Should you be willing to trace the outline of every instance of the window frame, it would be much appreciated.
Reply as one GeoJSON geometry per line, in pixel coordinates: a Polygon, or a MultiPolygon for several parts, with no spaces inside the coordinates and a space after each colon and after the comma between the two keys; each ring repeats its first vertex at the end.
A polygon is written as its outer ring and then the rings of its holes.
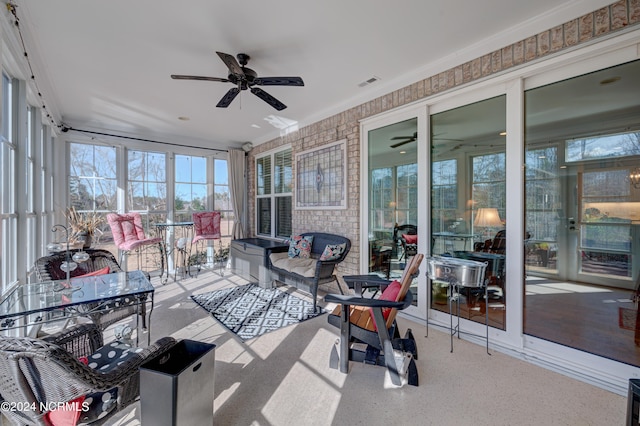
{"type": "Polygon", "coordinates": [[[256,235],[268,238],[283,239],[289,238],[292,230],[293,196],[294,189],[293,176],[293,151],[291,146],[287,145],[255,157],[255,184],[256,188],[255,195],[256,199],[255,208],[255,223],[256,235]],[[261,222],[261,200],[268,200],[268,211],[262,212],[268,215],[269,224],[269,232],[260,232],[261,222]],[[283,202],[287,203],[287,198],[289,203],[288,213],[289,217],[289,223],[284,223],[287,219],[278,214],[278,208],[283,202]],[[258,164],[269,157],[269,174],[259,175],[263,169],[258,164]],[[282,170],[278,171],[278,157],[283,161],[282,170]],[[262,195],[257,188],[264,188],[262,195]],[[268,184],[264,183],[268,176],[270,178],[268,184]],[[289,163],[287,172],[287,154],[289,163]],[[287,176],[290,182],[287,186],[287,176]],[[277,180],[280,185],[275,185],[277,180]],[[286,191],[287,187],[291,191],[286,191]]]}

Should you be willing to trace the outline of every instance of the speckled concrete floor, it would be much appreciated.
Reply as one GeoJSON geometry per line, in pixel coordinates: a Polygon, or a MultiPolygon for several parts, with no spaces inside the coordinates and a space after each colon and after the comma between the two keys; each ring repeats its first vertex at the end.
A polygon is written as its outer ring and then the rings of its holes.
{"type": "MultiPolygon", "coordinates": [[[[338,336],[338,330],[328,324],[325,315],[259,337],[243,343],[189,299],[189,295],[246,283],[244,279],[227,272],[224,277],[205,271],[197,279],[191,278],[163,285],[155,278],[156,291],[151,333],[152,340],[166,335],[215,343],[214,420],[215,425],[411,425],[589,425],[622,425],[626,417],[626,398],[494,351],[492,356],[487,356],[485,347],[457,340],[454,352],[450,354],[449,335],[436,329],[430,330],[428,339],[424,337],[424,325],[399,318],[401,331],[411,326],[416,337],[419,350],[418,368],[421,386],[392,387],[382,367],[352,364],[348,376],[329,368],[329,352],[338,336]]],[[[111,424],[132,426],[140,424],[140,404],[136,403],[115,417],[111,424]]]]}

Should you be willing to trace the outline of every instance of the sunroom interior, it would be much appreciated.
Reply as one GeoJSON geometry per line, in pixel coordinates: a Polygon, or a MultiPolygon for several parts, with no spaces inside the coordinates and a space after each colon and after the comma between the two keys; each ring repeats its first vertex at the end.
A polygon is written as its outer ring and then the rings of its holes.
{"type": "Polygon", "coordinates": [[[589,1],[567,4],[544,30],[512,38],[481,54],[464,51],[464,60],[449,57],[390,91],[357,97],[346,107],[323,115],[315,111],[299,126],[248,141],[236,139],[224,146],[165,140],[154,132],[134,134],[77,125],[64,127],[62,119],[41,106],[37,94],[45,77],[25,75],[22,51],[13,49],[20,34],[9,27],[11,12],[3,16],[3,44],[0,226],[0,275],[3,293],[36,279],[32,266],[55,242],[80,247],[84,243],[68,227],[68,209],[101,217],[91,245],[119,254],[105,216],[109,213],[140,212],[146,233],[160,236],[177,251],[169,259],[150,249],[142,262],[134,256],[127,257],[127,268],[148,270],[154,284],[188,282],[190,265],[202,262],[197,252],[181,250],[192,236],[188,227],[170,226],[190,221],[193,212],[215,210],[221,213],[221,238],[205,247],[204,261],[215,273],[227,267],[231,240],[247,236],[282,241],[297,233],[310,231],[338,233],[351,239],[353,250],[337,270],[338,275],[371,274],[398,279],[412,253],[403,237],[426,256],[485,262],[487,270],[482,287],[456,287],[429,276],[426,263],[411,287],[415,302],[401,317],[446,332],[454,302],[465,339],[624,396],[630,379],[640,377],[640,261],[640,6],[632,0],[613,3],[589,1]],[[300,154],[336,143],[347,152],[342,173],[346,190],[336,208],[308,208],[301,199],[299,165],[300,154]],[[242,190],[232,182],[238,163],[231,160],[230,151],[242,152],[242,190]],[[571,43],[573,22],[580,29],[590,15],[593,32],[571,43]],[[530,59],[526,47],[531,39],[536,46],[530,59]],[[396,230],[401,225],[412,225],[415,233],[396,230]],[[558,48],[552,45],[559,32],[563,41],[558,48]],[[522,61],[517,61],[517,48],[522,48],[522,61]],[[500,53],[500,67],[495,64],[496,52],[500,53]],[[597,20],[605,13],[607,25],[597,20]]]}

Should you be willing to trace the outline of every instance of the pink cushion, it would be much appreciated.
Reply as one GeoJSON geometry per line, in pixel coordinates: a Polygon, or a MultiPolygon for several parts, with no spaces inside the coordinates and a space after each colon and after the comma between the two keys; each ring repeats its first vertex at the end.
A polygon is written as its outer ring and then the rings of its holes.
{"type": "Polygon", "coordinates": [[[219,211],[214,211],[210,212],[201,212],[193,213],[194,231],[194,237],[192,243],[195,243],[201,240],[216,239],[221,239],[221,234],[220,227],[221,215],[219,211]]]}
{"type": "MultiPolygon", "coordinates": [[[[75,426],[83,410],[83,403],[86,397],[85,396],[81,396],[68,402],[69,405],[63,408],[52,410],[45,415],[45,417],[52,426],[75,426]]],[[[79,357],[78,360],[88,366],[88,357],[79,357]]]]}
{"type": "Polygon", "coordinates": [[[114,241],[119,249],[126,250],[131,250],[131,245],[138,241],[147,240],[144,232],[141,215],[135,211],[128,214],[118,214],[112,213],[107,215],[107,219],[111,229],[114,241]]]}
{"type": "Polygon", "coordinates": [[[402,236],[406,243],[407,244],[417,244],[417,235],[415,235],[403,234],[402,236]]]}
{"type": "MultiPolygon", "coordinates": [[[[390,284],[388,285],[379,298],[379,300],[393,301],[397,301],[401,289],[401,285],[399,281],[395,280],[390,284]]],[[[386,322],[390,314],[392,308],[382,308],[383,316],[386,322]]],[[[369,307],[371,316],[373,319],[373,309],[369,307]]],[[[374,320],[374,327],[377,331],[377,327],[374,320]]]]}
{"type": "Polygon", "coordinates": [[[125,242],[119,246],[120,249],[130,251],[144,245],[156,244],[162,241],[162,239],[158,237],[159,238],[148,238],[140,240],[134,240],[125,242]]]}

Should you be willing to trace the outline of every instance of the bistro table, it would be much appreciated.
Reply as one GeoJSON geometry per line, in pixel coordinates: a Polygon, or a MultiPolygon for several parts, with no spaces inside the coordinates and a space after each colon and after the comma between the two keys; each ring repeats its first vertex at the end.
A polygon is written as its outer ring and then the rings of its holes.
{"type": "MultiPolygon", "coordinates": [[[[158,223],[154,224],[158,235],[162,238],[163,243],[166,269],[166,278],[164,278],[163,283],[168,282],[170,267],[174,266],[174,281],[176,280],[177,274],[178,255],[182,255],[183,279],[187,271],[189,257],[191,253],[192,237],[194,222],[173,222],[171,223],[158,223]],[[171,248],[168,247],[167,229],[172,229],[173,236],[175,241],[171,248]],[[174,238],[177,236],[176,229],[182,230],[180,238],[174,238]],[[172,265],[168,262],[171,257],[172,265]]],[[[164,276],[165,271],[163,270],[161,276],[164,276]]]]}
{"type": "Polygon", "coordinates": [[[34,327],[39,328],[42,324],[103,312],[113,308],[114,303],[124,306],[136,306],[136,344],[140,333],[140,314],[145,313],[147,321],[147,344],[150,344],[151,324],[151,314],[153,309],[154,288],[142,270],[128,271],[95,276],[78,277],[65,280],[49,281],[19,285],[12,290],[0,304],[0,331],[13,329],[34,327]],[[150,303],[150,309],[146,310],[146,303],[150,303]]]}

